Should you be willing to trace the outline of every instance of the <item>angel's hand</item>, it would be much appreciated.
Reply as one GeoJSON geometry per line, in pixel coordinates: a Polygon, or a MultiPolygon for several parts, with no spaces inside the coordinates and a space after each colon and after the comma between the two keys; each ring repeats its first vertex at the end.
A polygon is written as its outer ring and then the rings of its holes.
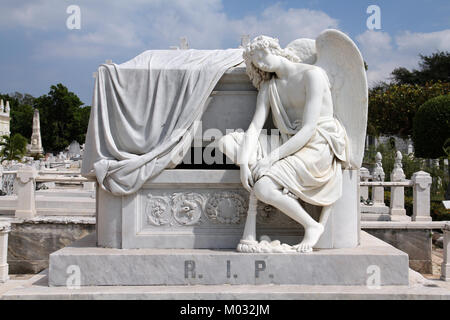
{"type": "Polygon", "coordinates": [[[260,179],[267,171],[269,171],[274,162],[270,157],[264,157],[264,158],[260,160],[252,167],[253,177],[254,181],[256,181],[260,179]]]}
{"type": "Polygon", "coordinates": [[[251,172],[248,166],[249,165],[241,165],[240,170],[240,176],[241,182],[245,189],[250,192],[253,186],[254,182],[251,172]]]}

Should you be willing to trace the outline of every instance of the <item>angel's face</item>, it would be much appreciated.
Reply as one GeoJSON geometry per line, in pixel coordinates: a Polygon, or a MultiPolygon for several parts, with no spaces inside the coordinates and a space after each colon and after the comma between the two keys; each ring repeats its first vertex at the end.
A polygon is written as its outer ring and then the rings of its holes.
{"type": "Polygon", "coordinates": [[[261,70],[267,72],[275,72],[276,69],[279,63],[279,58],[278,56],[271,53],[269,49],[265,48],[263,49],[257,49],[252,52],[252,61],[255,66],[261,70]]]}

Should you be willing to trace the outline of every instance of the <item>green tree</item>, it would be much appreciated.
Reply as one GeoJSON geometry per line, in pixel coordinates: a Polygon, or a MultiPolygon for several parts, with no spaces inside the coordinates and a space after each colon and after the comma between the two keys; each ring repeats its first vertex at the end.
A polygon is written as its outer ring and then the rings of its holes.
{"type": "Polygon", "coordinates": [[[28,139],[30,139],[32,132],[32,125],[33,109],[34,97],[28,94],[23,94],[16,92],[11,95],[4,95],[0,94],[0,99],[4,99],[5,104],[8,100],[10,104],[10,115],[11,119],[10,124],[10,129],[11,133],[19,133],[28,139]]]}
{"type": "Polygon", "coordinates": [[[392,73],[392,79],[395,84],[408,84],[415,85],[413,84],[423,85],[431,81],[435,81],[450,82],[450,52],[441,52],[439,51],[428,56],[420,54],[419,69],[414,69],[411,71],[405,68],[396,68],[392,73]]]}
{"type": "Polygon", "coordinates": [[[430,99],[442,95],[450,93],[450,83],[434,82],[436,83],[428,83],[422,86],[406,84],[401,85],[393,84],[381,84],[371,89],[369,93],[368,132],[368,134],[376,136],[380,134],[395,135],[405,137],[412,135],[413,127],[413,120],[416,113],[420,106],[430,99]]]}
{"type": "Polygon", "coordinates": [[[69,145],[74,139],[80,143],[84,143],[84,139],[87,127],[89,117],[90,107],[82,107],[83,104],[76,94],[69,91],[62,83],[55,86],[51,86],[51,91],[47,94],[35,99],[34,103],[34,107],[39,109],[40,115],[41,133],[43,146],[46,151],[55,152],[61,151],[69,145]]]}
{"type": "Polygon", "coordinates": [[[20,134],[16,132],[12,137],[7,135],[2,136],[2,141],[0,141],[0,156],[2,160],[21,160],[26,153],[27,139],[20,134]]]}
{"type": "Polygon", "coordinates": [[[418,157],[437,159],[436,158],[447,156],[445,152],[445,141],[450,138],[450,94],[446,94],[429,100],[422,105],[417,112],[414,118],[414,123],[413,138],[415,149],[415,155],[418,157]]]}

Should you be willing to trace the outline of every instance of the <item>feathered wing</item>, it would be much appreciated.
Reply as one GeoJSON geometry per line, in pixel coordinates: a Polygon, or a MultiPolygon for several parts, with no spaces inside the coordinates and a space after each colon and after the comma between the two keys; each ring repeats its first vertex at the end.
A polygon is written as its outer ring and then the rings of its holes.
{"type": "Polygon", "coordinates": [[[350,148],[348,164],[355,169],[360,168],[362,164],[367,126],[368,100],[368,92],[367,81],[364,63],[361,53],[353,41],[345,34],[337,30],[330,29],[321,33],[316,40],[317,60],[315,65],[325,70],[328,75],[331,85],[331,91],[333,99],[335,117],[340,121],[345,128],[349,139],[350,148]]]}

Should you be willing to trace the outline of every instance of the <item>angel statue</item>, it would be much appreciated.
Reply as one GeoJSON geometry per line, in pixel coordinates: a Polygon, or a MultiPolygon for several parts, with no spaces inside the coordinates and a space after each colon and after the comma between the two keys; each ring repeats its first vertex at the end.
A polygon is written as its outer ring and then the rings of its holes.
{"type": "Polygon", "coordinates": [[[219,142],[219,149],[239,166],[242,185],[250,192],[249,210],[243,236],[236,250],[243,252],[311,252],[324,231],[324,227],[335,203],[342,196],[342,169],[347,168],[357,169],[361,166],[364,148],[367,114],[367,82],[363,59],[357,47],[349,37],[337,30],[324,30],[315,41],[311,39],[298,39],[291,43],[283,50],[276,39],[261,35],[248,44],[243,53],[247,73],[258,92],[255,113],[247,131],[227,134],[219,142]],[[274,241],[256,241],[256,204],[258,200],[273,206],[303,226],[305,231],[302,241],[294,247],[274,241]],[[271,111],[274,124],[280,133],[277,139],[260,131],[271,111]],[[304,208],[299,200],[322,207],[319,222],[312,218],[304,208]]]}

